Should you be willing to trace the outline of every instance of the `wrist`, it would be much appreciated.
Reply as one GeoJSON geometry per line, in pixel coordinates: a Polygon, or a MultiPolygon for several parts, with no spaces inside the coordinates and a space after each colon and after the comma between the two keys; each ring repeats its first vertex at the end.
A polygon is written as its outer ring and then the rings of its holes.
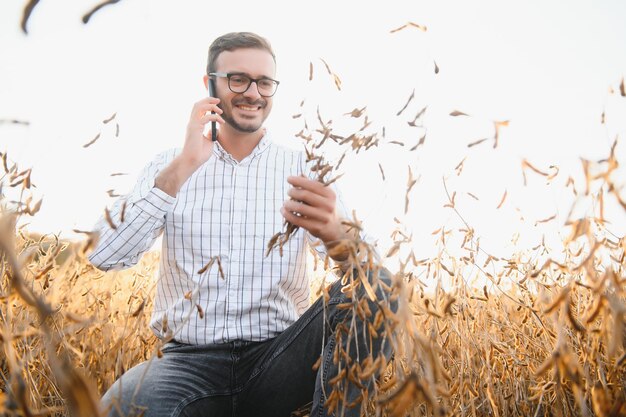
{"type": "Polygon", "coordinates": [[[329,255],[335,260],[342,261],[348,258],[350,252],[350,248],[354,246],[358,240],[358,232],[348,229],[342,224],[336,228],[336,234],[332,236],[322,240],[329,255]]]}
{"type": "Polygon", "coordinates": [[[324,246],[329,257],[335,261],[342,262],[348,259],[350,254],[350,247],[352,244],[351,240],[346,237],[345,235],[340,238],[335,240],[324,242],[324,246]]]}
{"type": "Polygon", "coordinates": [[[199,155],[185,153],[184,149],[183,152],[177,156],[172,160],[171,165],[177,174],[178,175],[185,178],[185,180],[195,172],[197,168],[202,165],[206,161],[202,161],[199,155]]]}
{"type": "Polygon", "coordinates": [[[357,257],[357,252],[356,243],[352,240],[348,238],[345,238],[338,241],[330,242],[325,244],[327,254],[333,261],[338,273],[339,272],[344,273],[354,267],[355,262],[358,262],[357,257]]]}

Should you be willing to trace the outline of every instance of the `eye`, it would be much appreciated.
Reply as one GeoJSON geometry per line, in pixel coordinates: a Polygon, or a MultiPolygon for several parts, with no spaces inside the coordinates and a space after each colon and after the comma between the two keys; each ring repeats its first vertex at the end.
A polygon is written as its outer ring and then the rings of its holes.
{"type": "Polygon", "coordinates": [[[269,79],[262,79],[258,81],[259,87],[265,89],[269,90],[273,89],[274,83],[274,81],[269,79]]]}
{"type": "Polygon", "coordinates": [[[245,76],[241,75],[233,75],[230,77],[230,81],[231,85],[236,86],[240,86],[247,85],[249,82],[249,78],[245,76]]]}

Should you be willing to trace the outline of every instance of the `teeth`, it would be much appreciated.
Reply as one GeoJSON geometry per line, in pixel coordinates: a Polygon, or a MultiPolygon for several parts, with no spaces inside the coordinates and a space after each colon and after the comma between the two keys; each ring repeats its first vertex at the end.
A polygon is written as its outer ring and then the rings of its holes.
{"type": "Polygon", "coordinates": [[[253,107],[249,106],[239,105],[239,109],[240,108],[244,110],[251,111],[257,110],[259,108],[257,107],[253,107]]]}

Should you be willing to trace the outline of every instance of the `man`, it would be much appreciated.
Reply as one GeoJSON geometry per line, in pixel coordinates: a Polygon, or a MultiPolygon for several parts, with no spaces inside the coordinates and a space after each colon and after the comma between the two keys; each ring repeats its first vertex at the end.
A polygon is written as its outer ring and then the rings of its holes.
{"type": "MultiPolygon", "coordinates": [[[[132,193],[116,202],[110,214],[118,226],[113,230],[103,218],[98,225],[102,239],[89,257],[92,264],[103,270],[131,267],[164,231],[159,276],[151,326],[157,336],[168,341],[162,350],[163,356],[141,364],[126,372],[102,398],[111,416],[139,414],[151,416],[289,416],[292,411],[313,400],[312,415],[327,415],[325,405],[332,388],[329,381],[338,374],[340,364],[332,360],[336,344],[354,344],[350,356],[355,362],[383,352],[387,360],[392,352],[388,339],[379,336],[373,343],[336,337],[335,330],[341,323],[352,323],[351,310],[334,307],[349,300],[339,281],[331,287],[325,307],[323,297],[309,308],[309,285],[306,278],[306,250],[309,243],[320,240],[325,248],[333,248],[347,236],[341,221],[344,211],[334,190],[314,180],[304,154],[273,144],[262,124],[269,114],[277,87],[275,56],[267,40],[247,32],[222,35],[210,46],[205,87],[214,81],[216,97],[204,98],[193,105],[182,150],[165,151],[144,169],[132,193]],[[283,228],[284,219],[299,227],[281,251],[264,252],[272,235],[283,228]],[[217,141],[203,135],[204,127],[219,122],[217,141]],[[318,371],[311,368],[322,355],[318,371]]],[[[364,387],[374,391],[373,378],[358,386],[346,384],[346,402],[358,399],[364,387]]],[[[340,264],[349,254],[335,249],[333,256],[340,264]]],[[[356,319],[356,329],[368,335],[366,323],[356,319]]],[[[344,415],[358,415],[360,407],[352,407],[344,415]]],[[[371,301],[369,309],[375,312],[378,304],[371,301]]],[[[379,299],[386,297],[377,285],[379,299]]]]}

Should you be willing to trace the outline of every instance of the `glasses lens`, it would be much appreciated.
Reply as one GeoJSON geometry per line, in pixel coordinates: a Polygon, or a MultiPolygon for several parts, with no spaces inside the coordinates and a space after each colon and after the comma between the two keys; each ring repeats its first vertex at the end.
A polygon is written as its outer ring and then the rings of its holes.
{"type": "Polygon", "coordinates": [[[251,82],[250,78],[244,75],[231,75],[229,78],[229,86],[232,91],[236,93],[241,93],[245,92],[248,88],[251,82]]]}
{"type": "MultiPolygon", "coordinates": [[[[243,93],[247,91],[250,86],[252,82],[251,78],[245,75],[235,74],[229,76],[229,86],[231,90],[236,93],[243,93]]],[[[260,95],[267,97],[271,96],[275,93],[278,83],[275,81],[270,79],[264,78],[265,79],[256,80],[257,87],[260,95]]]]}
{"type": "Polygon", "coordinates": [[[275,93],[277,85],[277,84],[274,80],[268,79],[262,79],[257,82],[259,93],[264,96],[271,96],[275,93]]]}

